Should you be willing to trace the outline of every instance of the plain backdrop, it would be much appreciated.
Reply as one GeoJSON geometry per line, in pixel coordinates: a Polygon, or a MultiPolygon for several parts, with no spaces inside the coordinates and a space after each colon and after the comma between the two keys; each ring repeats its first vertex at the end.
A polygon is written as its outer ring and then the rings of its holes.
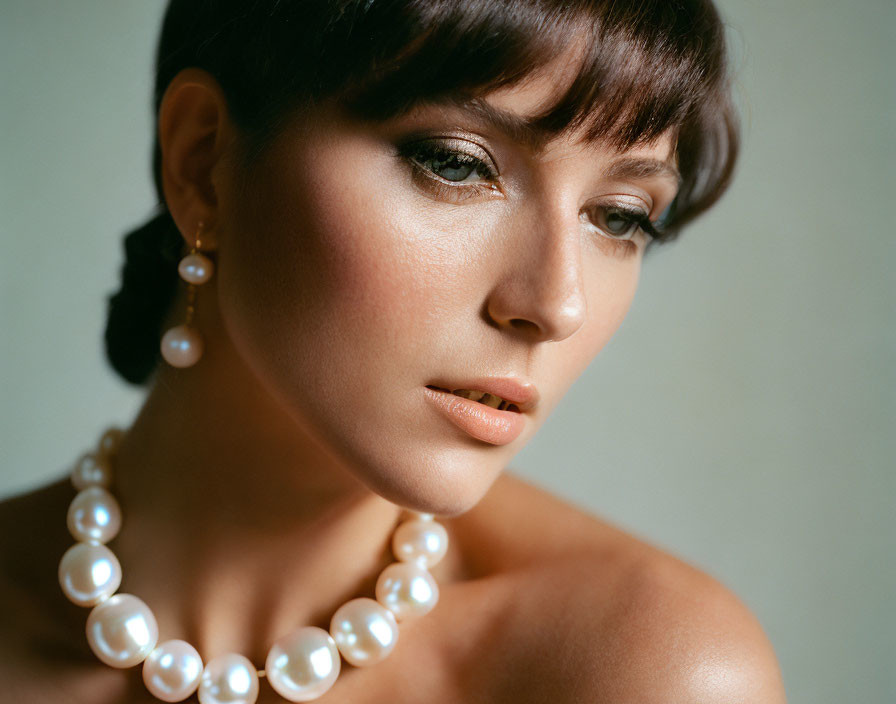
{"type": "MultiPolygon", "coordinates": [[[[737,91],[743,112],[744,151],[734,186],[720,204],[676,243],[648,255],[634,306],[622,327],[511,467],[531,480],[700,566],[733,589],[759,617],[776,649],[792,704],[893,703],[896,699],[896,593],[894,496],[896,357],[893,216],[896,4],[889,0],[838,3],[821,0],[722,0],[738,74],[737,91]]],[[[129,424],[143,395],[117,380],[104,361],[101,343],[107,297],[118,286],[122,233],[144,220],[154,202],[150,178],[152,62],[163,2],[0,0],[0,273],[2,277],[0,495],[20,492],[60,477],[109,423],[129,424]]]]}

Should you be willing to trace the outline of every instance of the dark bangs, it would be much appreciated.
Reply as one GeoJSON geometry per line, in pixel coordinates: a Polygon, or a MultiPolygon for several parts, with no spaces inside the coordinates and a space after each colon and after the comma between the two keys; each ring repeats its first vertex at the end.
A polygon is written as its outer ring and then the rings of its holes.
{"type": "Polygon", "coordinates": [[[218,79],[227,97],[232,117],[258,151],[297,108],[335,97],[359,119],[383,120],[398,116],[422,102],[469,99],[520,82],[569,49],[576,52],[577,72],[563,96],[530,123],[549,136],[584,127],[588,137],[624,149],[649,141],[671,129],[677,138],[676,155],[682,178],[679,194],[658,225],[669,240],[720,197],[730,181],[738,148],[737,123],[729,95],[724,28],[710,0],[348,0],[245,1],[227,0],[173,0],[167,11],[160,43],[155,107],[157,112],[165,88],[179,70],[189,65],[204,68],[218,79]]]}

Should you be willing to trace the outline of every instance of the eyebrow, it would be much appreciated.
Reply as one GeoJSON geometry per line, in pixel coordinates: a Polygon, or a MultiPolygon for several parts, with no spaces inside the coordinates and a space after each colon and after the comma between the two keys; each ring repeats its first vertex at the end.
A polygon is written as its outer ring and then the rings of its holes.
{"type": "Polygon", "coordinates": [[[677,168],[672,163],[651,158],[627,157],[615,161],[607,171],[607,176],[614,179],[622,179],[626,178],[645,179],[657,177],[665,177],[675,182],[676,186],[681,186],[682,178],[677,168]]]}
{"type": "Polygon", "coordinates": [[[546,129],[535,124],[534,120],[519,115],[496,107],[478,97],[449,99],[450,104],[470,113],[481,121],[502,132],[513,140],[524,145],[534,152],[538,152],[552,135],[546,129]]]}
{"type": "MultiPolygon", "coordinates": [[[[535,124],[534,120],[529,119],[508,111],[498,108],[479,98],[449,100],[452,105],[473,114],[477,118],[492,127],[502,132],[513,140],[524,145],[537,154],[553,134],[548,130],[535,124]]],[[[618,179],[630,178],[643,179],[662,177],[673,181],[678,188],[681,184],[682,178],[680,173],[673,163],[652,158],[634,157],[624,157],[612,163],[606,174],[609,178],[618,179]]]]}

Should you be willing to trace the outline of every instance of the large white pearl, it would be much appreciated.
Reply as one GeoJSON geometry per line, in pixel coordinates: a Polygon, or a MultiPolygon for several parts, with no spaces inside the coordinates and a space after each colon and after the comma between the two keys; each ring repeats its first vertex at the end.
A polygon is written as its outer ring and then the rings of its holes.
{"type": "Polygon", "coordinates": [[[373,599],[361,597],[349,601],[338,609],[331,620],[330,631],[342,656],[351,664],[359,667],[374,664],[384,659],[395,647],[399,633],[397,621],[391,612],[373,599]]]}
{"type": "Polygon", "coordinates": [[[115,453],[119,446],[124,433],[120,428],[112,426],[107,429],[103,434],[100,439],[97,450],[99,455],[107,458],[115,453]]]}
{"type": "Polygon", "coordinates": [[[392,542],[393,553],[396,559],[405,562],[414,562],[428,568],[438,563],[446,554],[448,546],[448,536],[444,526],[434,520],[411,520],[400,524],[394,532],[392,542]]]}
{"type": "Polygon", "coordinates": [[[324,629],[307,625],[277,640],[269,652],[265,667],[265,674],[271,685],[281,696],[290,701],[297,702],[311,701],[321,696],[333,686],[337,679],[341,666],[340,655],[334,640],[324,629]]]}
{"type": "Polygon", "coordinates": [[[198,699],[201,704],[255,704],[259,691],[259,680],[257,671],[247,657],[234,653],[228,653],[212,659],[205,667],[202,673],[198,690],[198,699]]]}
{"type": "Polygon", "coordinates": [[[183,325],[179,325],[168,330],[163,336],[161,341],[160,350],[163,357],[171,366],[182,368],[191,366],[199,360],[203,351],[203,343],[200,335],[194,328],[183,325]]]}
{"type": "Polygon", "coordinates": [[[197,650],[186,641],[175,639],[163,642],[153,649],[144,662],[142,674],[147,689],[158,699],[168,702],[177,702],[182,701],[192,695],[198,687],[203,670],[203,664],[197,650]]]}
{"type": "Polygon", "coordinates": [[[120,530],[122,519],[120,507],[116,499],[106,490],[99,486],[91,486],[80,491],[75,497],[69,507],[67,518],[68,527],[73,537],[79,541],[105,543],[113,539],[120,530]]]}
{"type": "Polygon", "coordinates": [[[437,582],[426,569],[414,563],[397,562],[386,567],[379,576],[375,590],[377,600],[394,614],[398,621],[419,617],[429,612],[438,603],[439,593],[437,582]]]}
{"type": "Polygon", "coordinates": [[[154,648],[158,639],[158,627],[156,619],[147,605],[136,596],[129,594],[115,594],[93,608],[87,619],[86,630],[89,645],[100,660],[113,667],[122,668],[132,667],[145,659],[154,648]]]}
{"type": "Polygon", "coordinates": [[[112,475],[107,459],[103,456],[89,452],[81,456],[76,463],[71,474],[71,481],[74,487],[79,491],[91,486],[99,486],[107,488],[111,485],[112,475]]]}
{"type": "Polygon", "coordinates": [[[183,257],[179,263],[178,270],[180,277],[186,282],[199,285],[207,282],[212,275],[213,271],[213,264],[211,260],[205,256],[199,253],[192,253],[183,257]]]}
{"type": "Polygon", "coordinates": [[[59,581],[63,591],[69,600],[80,606],[92,606],[109,597],[121,585],[122,571],[119,561],[109,548],[104,545],[91,543],[77,543],[66,551],[59,564],[58,573],[59,581]]]}

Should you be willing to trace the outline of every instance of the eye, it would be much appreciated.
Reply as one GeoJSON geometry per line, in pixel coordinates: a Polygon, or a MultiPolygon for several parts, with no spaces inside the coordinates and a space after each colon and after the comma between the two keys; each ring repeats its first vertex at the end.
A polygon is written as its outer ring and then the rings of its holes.
{"type": "Polygon", "coordinates": [[[443,194],[446,189],[453,192],[449,197],[457,198],[460,191],[493,192],[497,190],[497,173],[485,151],[480,148],[481,155],[470,153],[477,146],[464,140],[456,140],[440,141],[429,140],[417,141],[399,148],[399,154],[413,165],[428,181],[425,185],[443,194]]]}
{"type": "Polygon", "coordinates": [[[647,236],[652,237],[659,235],[652,225],[646,212],[636,209],[632,209],[619,206],[598,206],[590,210],[590,218],[596,227],[612,239],[621,240],[632,240],[640,230],[647,236]]]}
{"type": "Polygon", "coordinates": [[[465,181],[472,173],[488,178],[490,173],[486,166],[479,159],[463,153],[441,149],[431,151],[418,160],[421,165],[448,181],[457,183],[465,181]]]}

